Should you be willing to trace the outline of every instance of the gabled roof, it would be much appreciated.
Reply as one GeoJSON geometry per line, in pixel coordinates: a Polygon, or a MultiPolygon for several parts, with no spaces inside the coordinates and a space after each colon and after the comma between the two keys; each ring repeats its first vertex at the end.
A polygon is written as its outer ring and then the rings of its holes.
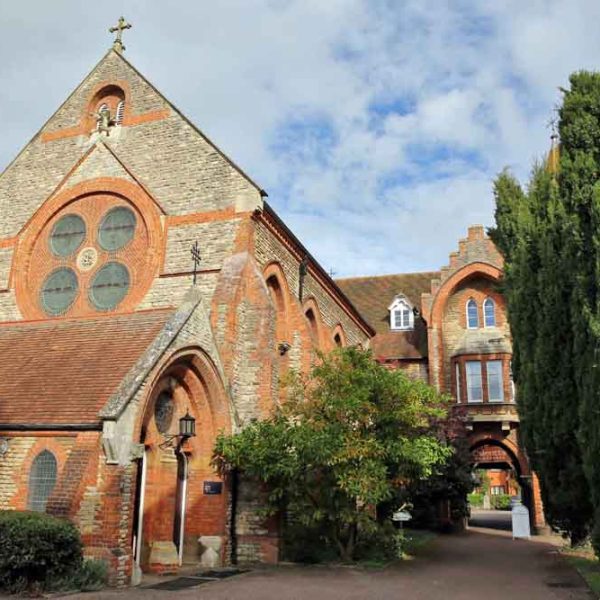
{"type": "Polygon", "coordinates": [[[373,355],[377,358],[394,358],[417,359],[427,356],[427,333],[425,323],[419,318],[415,318],[415,329],[410,331],[390,331],[389,306],[397,295],[403,295],[413,306],[420,310],[421,294],[429,292],[431,288],[431,280],[439,277],[439,272],[424,272],[421,273],[397,274],[340,279],[336,280],[337,284],[376,332],[376,335],[372,342],[373,355]]]}
{"type": "Polygon", "coordinates": [[[161,331],[173,313],[172,308],[119,315],[101,316],[93,318],[65,319],[0,324],[0,426],[25,424],[61,426],[72,425],[100,425],[99,413],[131,368],[161,331]]]}
{"type": "Polygon", "coordinates": [[[110,137],[104,140],[127,164],[151,194],[169,213],[214,210],[242,199],[251,199],[250,205],[260,203],[261,188],[196,127],[121,55],[112,49],[99,62],[31,140],[0,175],[0,214],[12,214],[11,220],[0,220],[0,238],[16,236],[33,213],[47,200],[86,154],[90,142],[88,133],[80,129],[89,101],[101,85],[114,81],[128,90],[132,122],[124,124],[124,135],[110,137]]]}

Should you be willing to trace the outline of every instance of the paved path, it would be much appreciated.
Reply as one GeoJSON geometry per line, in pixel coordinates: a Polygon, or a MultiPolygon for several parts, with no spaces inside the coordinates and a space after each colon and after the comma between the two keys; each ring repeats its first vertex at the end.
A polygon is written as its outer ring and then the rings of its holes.
{"type": "Polygon", "coordinates": [[[258,570],[229,579],[179,591],[163,591],[137,588],[128,590],[69,596],[70,600],[104,599],[108,600],[137,599],[151,600],[155,598],[182,600],[382,600],[522,600],[588,600],[593,597],[577,573],[557,555],[555,546],[537,541],[513,541],[507,532],[484,530],[471,530],[464,534],[438,537],[420,557],[410,561],[405,561],[381,571],[369,571],[352,568],[302,567],[292,566],[258,570]]]}
{"type": "Polygon", "coordinates": [[[469,526],[473,527],[482,528],[498,529],[499,530],[512,531],[512,516],[510,511],[486,510],[472,509],[469,521],[469,526]]]}

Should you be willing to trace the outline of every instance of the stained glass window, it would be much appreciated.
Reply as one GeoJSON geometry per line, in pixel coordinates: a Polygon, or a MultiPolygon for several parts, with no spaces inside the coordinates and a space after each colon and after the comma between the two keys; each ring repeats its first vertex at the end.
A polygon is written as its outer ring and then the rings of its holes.
{"type": "Polygon", "coordinates": [[[168,431],[171,424],[174,411],[174,405],[172,396],[166,392],[162,392],[157,398],[155,406],[155,421],[159,432],[164,434],[168,431]]]}
{"type": "Polygon", "coordinates": [[[50,274],[43,286],[41,293],[41,303],[46,313],[53,316],[63,314],[71,305],[77,296],[78,288],[78,281],[75,272],[69,268],[59,268],[50,274]]]}
{"type": "Polygon", "coordinates": [[[110,262],[103,266],[95,275],[92,282],[89,293],[92,304],[99,310],[111,310],[117,307],[127,293],[130,285],[130,277],[129,272],[125,266],[116,262],[110,262]]]}
{"type": "Polygon", "coordinates": [[[33,460],[29,478],[29,493],[27,506],[29,510],[45,512],[48,499],[54,488],[56,483],[57,471],[57,463],[55,457],[51,452],[44,450],[33,460]]]}
{"type": "Polygon", "coordinates": [[[80,246],[84,239],[86,234],[86,228],[83,219],[77,215],[71,214],[63,217],[54,225],[50,237],[50,246],[53,253],[57,256],[62,257],[66,257],[70,255],[80,246]]]}
{"type": "Polygon", "coordinates": [[[136,216],[129,208],[123,207],[117,207],[109,211],[101,222],[99,230],[99,243],[102,248],[107,251],[114,251],[123,247],[130,242],[134,235],[136,224],[136,216]]]}

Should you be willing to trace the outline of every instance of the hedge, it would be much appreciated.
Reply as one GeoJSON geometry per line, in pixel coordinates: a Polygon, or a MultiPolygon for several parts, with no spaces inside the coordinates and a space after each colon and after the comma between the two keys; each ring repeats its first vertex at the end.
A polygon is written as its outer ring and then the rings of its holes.
{"type": "Polygon", "coordinates": [[[42,513],[13,511],[0,511],[0,588],[13,592],[29,589],[44,590],[54,581],[70,577],[81,569],[83,561],[82,554],[82,544],[78,530],[71,522],[42,513]]]}

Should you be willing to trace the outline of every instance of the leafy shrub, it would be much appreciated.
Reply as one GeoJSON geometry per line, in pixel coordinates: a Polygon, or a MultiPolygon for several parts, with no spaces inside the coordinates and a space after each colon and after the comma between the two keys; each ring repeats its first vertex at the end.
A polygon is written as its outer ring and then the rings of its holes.
{"type": "Polygon", "coordinates": [[[480,508],[483,504],[484,494],[482,493],[470,493],[472,494],[468,494],[468,501],[471,507],[480,508]]]}
{"type": "Polygon", "coordinates": [[[0,511],[0,587],[12,592],[18,592],[27,589],[43,590],[49,587],[52,581],[67,577],[77,572],[82,567],[82,545],[78,531],[71,522],[42,513],[13,511],[0,511]]]}
{"type": "Polygon", "coordinates": [[[370,530],[359,532],[355,555],[358,560],[380,562],[385,562],[402,558],[404,546],[404,536],[401,530],[397,529],[392,523],[388,522],[370,530]]]}
{"type": "Polygon", "coordinates": [[[86,559],[81,565],[79,569],[64,577],[55,580],[50,583],[50,587],[54,590],[69,591],[78,590],[87,592],[92,591],[98,591],[107,585],[108,579],[108,569],[105,561],[93,559],[86,559]]]}
{"type": "Polygon", "coordinates": [[[495,495],[491,496],[491,508],[498,510],[511,510],[511,497],[507,494],[501,494],[499,495],[495,495]]]}

